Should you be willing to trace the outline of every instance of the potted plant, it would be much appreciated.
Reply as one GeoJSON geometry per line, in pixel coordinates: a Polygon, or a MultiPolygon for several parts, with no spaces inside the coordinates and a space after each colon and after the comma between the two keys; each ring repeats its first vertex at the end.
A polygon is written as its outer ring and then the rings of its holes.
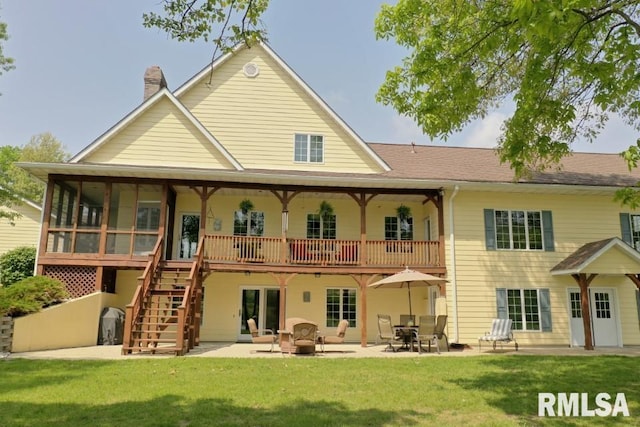
{"type": "Polygon", "coordinates": [[[318,212],[323,221],[327,221],[333,214],[334,216],[334,210],[331,204],[326,201],[322,201],[319,208],[318,212]]]}
{"type": "Polygon", "coordinates": [[[245,216],[249,211],[253,210],[254,206],[252,202],[248,199],[245,199],[240,202],[239,207],[239,208],[245,216]]]}
{"type": "Polygon", "coordinates": [[[411,217],[411,208],[403,204],[400,205],[400,206],[396,208],[397,217],[402,221],[406,221],[407,219],[411,217]]]}

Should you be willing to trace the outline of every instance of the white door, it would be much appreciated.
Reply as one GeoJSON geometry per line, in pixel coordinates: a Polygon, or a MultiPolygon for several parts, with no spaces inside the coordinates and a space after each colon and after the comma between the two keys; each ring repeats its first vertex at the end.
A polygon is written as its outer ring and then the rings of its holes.
{"type": "MultiPolygon", "coordinates": [[[[595,288],[589,290],[589,298],[591,313],[591,326],[594,346],[600,347],[619,346],[617,314],[615,308],[615,292],[611,289],[603,289],[595,288]]],[[[583,346],[585,341],[584,334],[584,328],[580,303],[580,291],[572,288],[569,292],[571,339],[571,346],[583,346]]]]}

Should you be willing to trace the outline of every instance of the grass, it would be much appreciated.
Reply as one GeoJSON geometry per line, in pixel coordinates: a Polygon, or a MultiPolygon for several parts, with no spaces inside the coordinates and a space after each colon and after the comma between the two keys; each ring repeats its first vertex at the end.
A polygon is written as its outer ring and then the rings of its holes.
{"type": "Polygon", "coordinates": [[[524,425],[638,425],[640,413],[640,381],[638,377],[638,358],[618,356],[572,357],[530,356],[486,356],[464,358],[434,357],[422,358],[318,359],[302,357],[275,359],[165,358],[136,359],[120,361],[78,361],[10,359],[0,362],[0,426],[363,426],[482,425],[501,426],[524,425]],[[590,393],[592,405],[596,392],[625,393],[631,418],[537,418],[537,392],[571,392],[590,393]]]}

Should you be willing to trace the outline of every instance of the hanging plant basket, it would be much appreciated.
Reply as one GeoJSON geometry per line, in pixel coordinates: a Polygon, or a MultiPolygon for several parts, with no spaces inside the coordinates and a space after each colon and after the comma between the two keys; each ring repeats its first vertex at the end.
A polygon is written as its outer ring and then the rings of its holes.
{"type": "Polygon", "coordinates": [[[254,206],[252,202],[248,199],[245,199],[240,202],[239,207],[242,212],[242,213],[246,215],[249,211],[253,210],[254,206]]]}
{"type": "Polygon", "coordinates": [[[396,208],[397,217],[402,221],[406,220],[411,217],[411,208],[403,204],[400,205],[400,206],[396,208]]]}
{"type": "Polygon", "coordinates": [[[331,204],[326,201],[322,201],[319,208],[318,212],[320,216],[323,220],[327,220],[334,214],[334,210],[331,204]]]}

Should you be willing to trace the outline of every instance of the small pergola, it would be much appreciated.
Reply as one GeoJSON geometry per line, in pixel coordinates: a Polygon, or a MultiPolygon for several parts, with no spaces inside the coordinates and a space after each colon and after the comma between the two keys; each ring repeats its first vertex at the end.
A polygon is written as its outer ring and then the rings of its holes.
{"type": "Polygon", "coordinates": [[[614,237],[607,239],[585,244],[551,269],[551,274],[555,276],[564,275],[571,275],[577,283],[580,289],[580,298],[585,340],[584,350],[594,350],[591,327],[591,315],[588,292],[589,285],[597,275],[625,275],[632,281],[640,293],[640,253],[619,238],[614,237]]]}

